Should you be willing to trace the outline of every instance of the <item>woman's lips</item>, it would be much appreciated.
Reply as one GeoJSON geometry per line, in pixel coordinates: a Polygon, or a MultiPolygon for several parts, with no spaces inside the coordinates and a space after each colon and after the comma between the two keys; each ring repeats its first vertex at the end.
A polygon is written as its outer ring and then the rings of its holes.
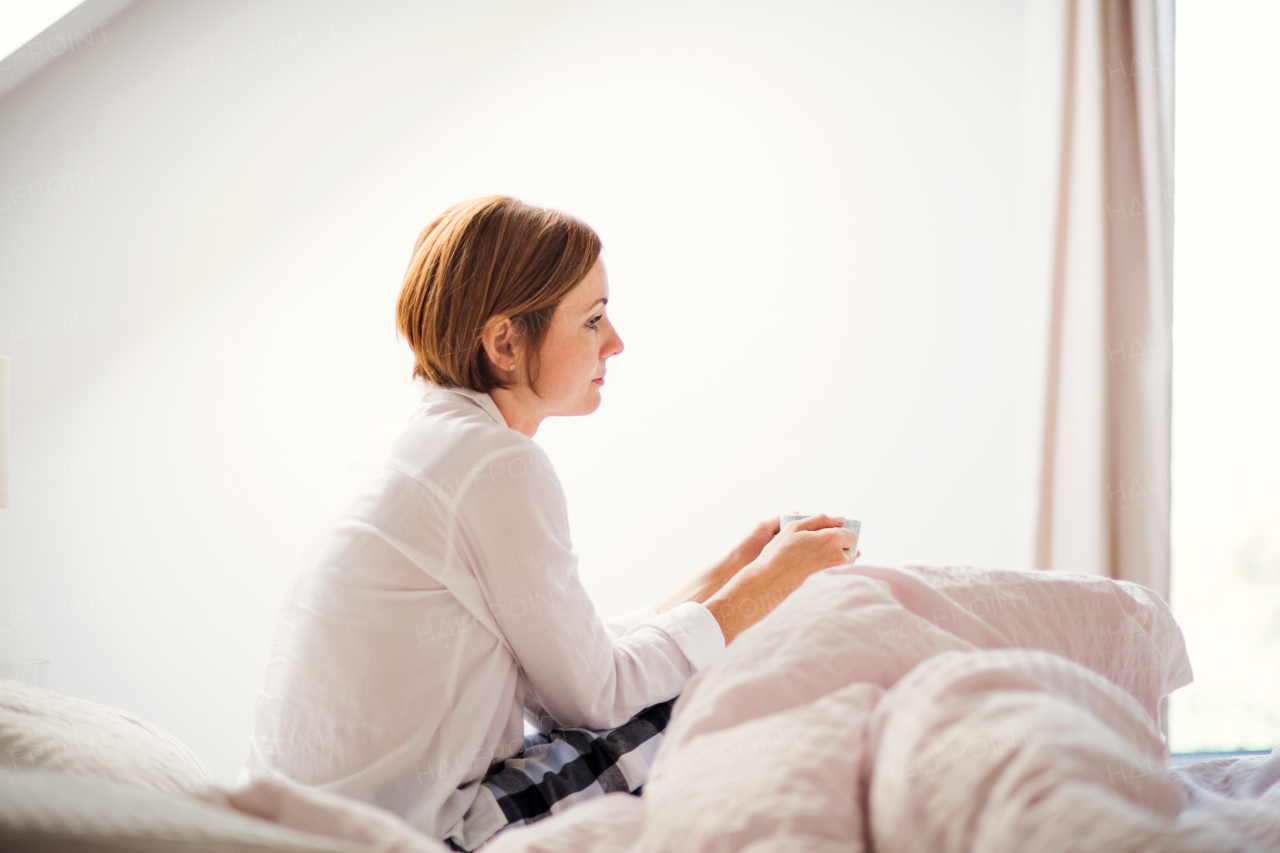
{"type": "Polygon", "coordinates": [[[603,385],[604,383],[604,377],[602,376],[591,380],[594,384],[603,385]]]}

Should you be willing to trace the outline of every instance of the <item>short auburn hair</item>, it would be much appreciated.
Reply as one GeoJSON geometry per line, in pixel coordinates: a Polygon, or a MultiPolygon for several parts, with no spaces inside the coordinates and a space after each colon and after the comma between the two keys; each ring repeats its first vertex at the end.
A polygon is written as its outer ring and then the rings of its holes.
{"type": "Polygon", "coordinates": [[[418,237],[397,303],[397,327],[415,352],[414,376],[445,387],[463,387],[484,393],[512,384],[492,369],[480,337],[489,318],[499,316],[509,317],[524,340],[531,383],[536,381],[539,352],[558,304],[592,269],[603,247],[594,229],[570,215],[494,195],[455,204],[426,226],[418,237]]]}

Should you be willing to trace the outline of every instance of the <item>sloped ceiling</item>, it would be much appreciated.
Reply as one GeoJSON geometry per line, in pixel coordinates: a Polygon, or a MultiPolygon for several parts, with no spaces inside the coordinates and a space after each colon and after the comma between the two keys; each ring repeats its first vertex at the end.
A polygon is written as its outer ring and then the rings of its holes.
{"type": "MultiPolygon", "coordinates": [[[[72,8],[38,34],[7,55],[0,63],[0,100],[5,97],[45,67],[67,53],[110,37],[110,21],[136,0],[85,0],[72,8]]],[[[52,6],[50,12],[56,14],[57,6],[52,6]]]]}

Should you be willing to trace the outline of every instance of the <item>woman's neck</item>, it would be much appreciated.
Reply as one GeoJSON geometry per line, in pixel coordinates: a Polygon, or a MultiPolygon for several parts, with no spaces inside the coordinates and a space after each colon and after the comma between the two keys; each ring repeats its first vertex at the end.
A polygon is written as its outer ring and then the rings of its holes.
{"type": "Polygon", "coordinates": [[[497,387],[490,392],[490,396],[502,414],[507,426],[532,438],[546,415],[524,399],[529,392],[523,388],[506,389],[497,387]]]}

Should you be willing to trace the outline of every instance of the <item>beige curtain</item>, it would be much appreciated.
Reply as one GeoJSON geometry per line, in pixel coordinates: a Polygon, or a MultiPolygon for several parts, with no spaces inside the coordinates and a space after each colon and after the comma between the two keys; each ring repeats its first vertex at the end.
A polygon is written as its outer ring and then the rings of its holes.
{"type": "Polygon", "coordinates": [[[1173,0],[1065,0],[1062,18],[1064,57],[1061,87],[1062,119],[1050,296],[1046,386],[1035,549],[1037,566],[1090,572],[1135,581],[1168,598],[1169,575],[1171,344],[1173,0]]]}

